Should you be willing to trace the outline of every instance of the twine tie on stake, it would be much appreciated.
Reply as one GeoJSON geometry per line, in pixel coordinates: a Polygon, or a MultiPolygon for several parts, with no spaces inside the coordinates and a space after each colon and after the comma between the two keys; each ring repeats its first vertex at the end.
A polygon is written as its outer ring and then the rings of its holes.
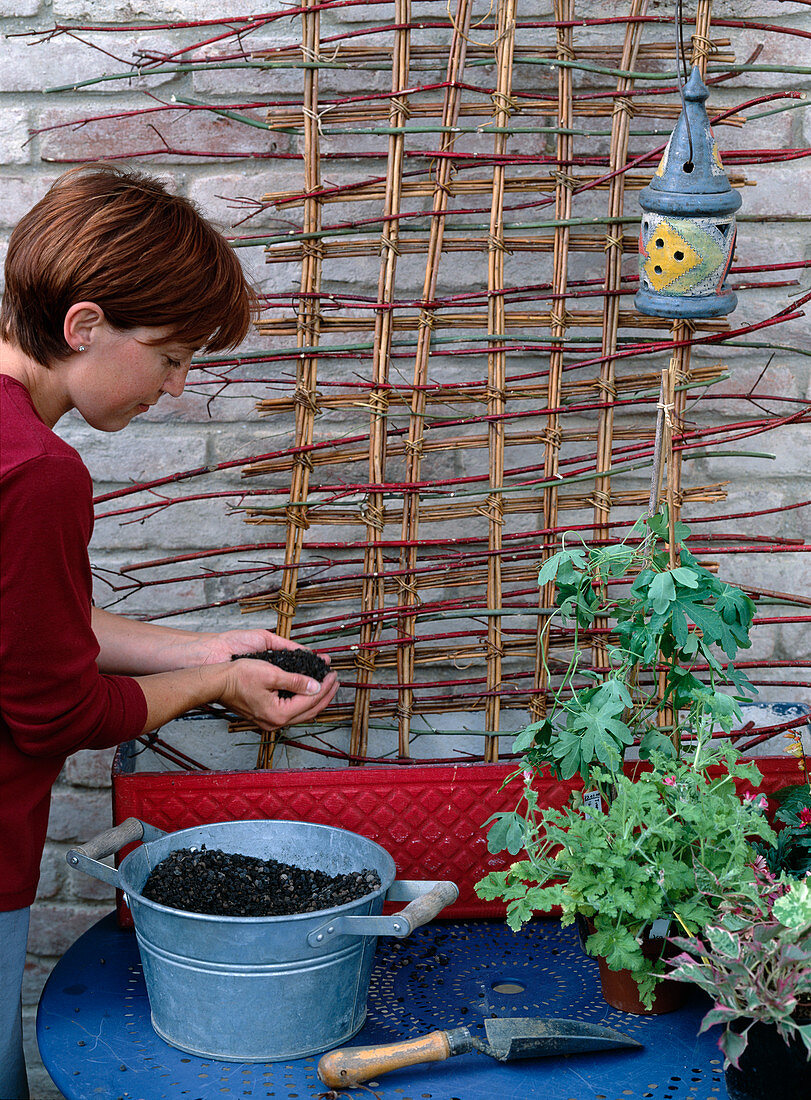
{"type": "Polygon", "coordinates": [[[675,404],[672,402],[663,402],[661,399],[657,404],[656,408],[662,410],[667,428],[672,432],[674,429],[674,425],[671,413],[675,413],[675,404]]]}

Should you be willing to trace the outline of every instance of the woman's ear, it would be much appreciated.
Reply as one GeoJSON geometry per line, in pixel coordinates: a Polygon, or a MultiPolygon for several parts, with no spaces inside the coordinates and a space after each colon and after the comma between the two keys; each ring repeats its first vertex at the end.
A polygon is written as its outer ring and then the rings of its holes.
{"type": "Polygon", "coordinates": [[[99,327],[106,322],[103,310],[96,303],[84,301],[72,304],[66,314],[63,329],[65,340],[74,352],[84,351],[90,348],[99,327]]]}

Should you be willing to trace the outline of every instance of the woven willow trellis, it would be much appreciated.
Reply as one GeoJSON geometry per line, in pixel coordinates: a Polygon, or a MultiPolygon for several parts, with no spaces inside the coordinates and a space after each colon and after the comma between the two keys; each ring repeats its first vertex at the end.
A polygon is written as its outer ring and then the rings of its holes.
{"type": "MultiPolygon", "coordinates": [[[[721,499],[720,486],[683,486],[680,459],[669,443],[682,426],[686,395],[719,375],[715,368],[690,369],[691,340],[726,329],[726,323],[668,323],[637,315],[626,304],[637,248],[633,190],[646,185],[678,109],[672,27],[644,23],[646,0],[632,0],[627,17],[581,24],[573,0],[556,0],[552,19],[508,0],[475,17],[472,2],[374,4],[382,25],[336,36],[322,27],[322,5],[312,0],[301,9],[301,44],[262,53],[266,61],[300,63],[304,82],[301,103],[269,112],[270,127],[301,135],[304,169],[299,191],[265,195],[279,211],[300,211],[301,226],[269,241],[267,262],[300,264],[300,292],[262,317],[260,332],[296,342],[299,355],[295,392],[260,402],[260,414],[294,418],[294,446],[288,455],[248,467],[245,475],[259,478],[292,462],[289,500],[284,508],[250,507],[247,522],[286,528],[285,578],[276,592],[243,600],[245,611],[277,610],[279,632],[289,636],[295,617],[319,621],[321,643],[352,652],[352,676],[340,654],[335,663],[352,687],[329,717],[351,727],[350,758],[367,756],[370,725],[397,724],[398,756],[407,758],[415,730],[424,731],[439,710],[478,713],[486,760],[497,759],[499,730],[516,730],[514,711],[544,714],[549,669],[568,640],[563,630],[544,631],[553,592],[536,590],[537,568],[571,526],[604,540],[647,506],[650,492],[638,470],[650,470],[657,413],[665,421],[666,495],[673,518],[686,500],[721,499]],[[641,149],[628,159],[633,121],[648,120],[641,149]],[[377,264],[377,297],[352,293],[377,264]],[[345,553],[328,537],[332,525],[339,525],[345,553]],[[591,77],[588,91],[577,92],[584,72],[591,77]],[[595,46],[595,23],[608,37],[595,46]],[[329,546],[330,564],[314,571],[329,546]]],[[[692,60],[703,68],[712,53],[724,62],[727,42],[710,38],[709,3],[701,2],[692,37],[692,60]]],[[[275,735],[264,736],[259,764],[271,763],[275,735]]],[[[605,663],[597,630],[594,661],[605,663]]]]}
{"type": "MultiPolygon", "coordinates": [[[[231,236],[235,248],[265,250],[272,289],[260,322],[261,345],[197,362],[188,388],[211,399],[249,395],[258,402],[241,435],[227,429],[228,451],[214,448],[209,462],[97,495],[96,536],[103,544],[107,524],[141,523],[171,509],[171,539],[161,557],[96,572],[113,588],[110,606],[155,621],[219,629],[220,618],[237,605],[254,622],[329,653],[343,683],[338,699],[313,725],[262,736],[258,763],[493,759],[510,751],[509,734],[543,713],[571,650],[571,634],[551,615],[553,592],[537,589],[538,568],[563,540],[626,538],[635,519],[659,496],[694,526],[690,547],[710,568],[724,568],[758,600],[758,630],[779,634],[741,665],[789,701],[808,681],[782,678],[807,667],[807,652],[792,650],[788,624],[807,624],[811,596],[772,590],[802,587],[793,570],[767,584],[756,574],[764,553],[800,563],[811,547],[796,535],[808,502],[786,481],[747,497],[728,515],[724,500],[730,443],[811,420],[811,400],[779,386],[808,352],[793,330],[811,291],[774,301],[810,262],[785,247],[787,223],[808,224],[804,209],[772,216],[746,210],[730,279],[741,294],[739,310],[724,322],[662,324],[630,308],[636,286],[639,211],[635,193],[649,182],[680,109],[673,9],[648,8],[644,0],[308,0],[257,14],[138,25],[60,25],[36,34],[71,36],[105,52],[106,36],[155,34],[124,73],[97,75],[51,91],[77,91],[136,74],[150,97],[134,104],[122,90],[93,116],[83,102],[40,130],[41,152],[50,162],[70,163],[107,156],[182,166],[259,165],[269,191],[281,174],[287,190],[244,198],[231,236]],[[224,521],[196,531],[195,509],[213,501],[252,526],[235,539],[224,521]],[[685,458],[720,459],[692,479],[681,477],[685,458]],[[775,353],[778,382],[764,399],[759,384],[775,353]]],[[[732,184],[748,184],[743,168],[770,165],[776,180],[810,150],[784,131],[767,150],[757,120],[803,106],[809,68],[784,58],[811,38],[801,16],[772,23],[721,14],[711,25],[709,0],[684,7],[686,60],[697,62],[710,89],[708,107],[732,184]],[[764,42],[780,42],[779,65],[759,61],[764,42]]],[[[595,669],[607,667],[606,628],[602,622],[588,636],[595,669]]],[[[167,742],[149,744],[179,768],[204,767],[167,742]]]]}

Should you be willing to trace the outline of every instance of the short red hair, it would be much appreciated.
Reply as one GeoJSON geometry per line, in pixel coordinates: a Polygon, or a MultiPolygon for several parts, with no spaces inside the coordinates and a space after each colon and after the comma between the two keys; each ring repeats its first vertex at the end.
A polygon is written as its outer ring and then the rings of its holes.
{"type": "Polygon", "coordinates": [[[169,326],[173,338],[190,347],[215,352],[234,347],[244,339],[258,304],[233,250],[189,200],[169,193],[162,183],[144,173],[107,166],[72,169],[61,176],[12,231],[5,267],[6,287],[0,312],[0,330],[4,338],[45,367],[72,352],[63,335],[64,318],[72,303],[91,300],[102,309],[109,324],[116,329],[169,326]]]}

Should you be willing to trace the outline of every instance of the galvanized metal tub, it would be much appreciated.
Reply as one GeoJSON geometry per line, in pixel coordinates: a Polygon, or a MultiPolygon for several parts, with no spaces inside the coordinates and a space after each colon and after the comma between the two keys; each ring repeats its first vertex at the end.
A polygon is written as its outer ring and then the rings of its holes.
{"type": "Polygon", "coordinates": [[[133,916],[155,1031],[168,1043],[192,1054],[231,1061],[279,1061],[315,1055],[346,1042],[362,1028],[377,935],[406,936],[456,899],[457,887],[451,882],[395,881],[395,862],[380,845],[357,834],[329,826],[280,820],[223,822],[167,833],[132,818],[66,854],[69,864],[124,891],[133,916]],[[368,868],[378,871],[381,888],[361,899],[327,910],[291,916],[227,917],[186,912],[155,903],[140,894],[152,869],[175,849],[202,847],[293,864],[333,875],[368,868]],[[116,869],[98,861],[138,839],[143,841],[116,869]],[[381,916],[384,900],[409,902],[405,909],[390,916],[381,916]]]}

